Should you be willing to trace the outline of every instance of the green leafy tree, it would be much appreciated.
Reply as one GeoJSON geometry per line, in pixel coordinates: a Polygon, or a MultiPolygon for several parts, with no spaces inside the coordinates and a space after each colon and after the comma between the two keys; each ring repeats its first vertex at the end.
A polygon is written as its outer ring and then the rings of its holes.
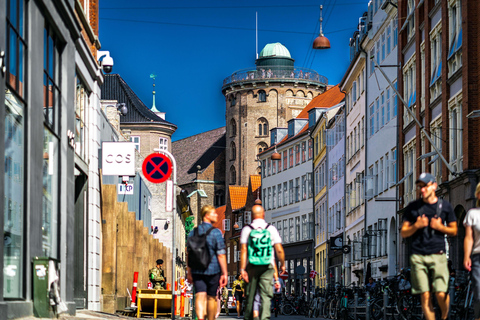
{"type": "Polygon", "coordinates": [[[190,216],[185,219],[185,227],[186,235],[185,233],[186,238],[187,238],[189,234],[194,227],[194,216],[190,216]]]}

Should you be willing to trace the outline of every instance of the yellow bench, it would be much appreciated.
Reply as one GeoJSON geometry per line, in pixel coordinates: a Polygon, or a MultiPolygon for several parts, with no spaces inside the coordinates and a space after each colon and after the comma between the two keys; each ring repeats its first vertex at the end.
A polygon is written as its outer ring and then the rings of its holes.
{"type": "Polygon", "coordinates": [[[157,318],[157,315],[171,315],[172,295],[170,290],[141,289],[139,289],[137,293],[137,318],[139,318],[143,315],[153,315],[153,318],[157,318]]]}

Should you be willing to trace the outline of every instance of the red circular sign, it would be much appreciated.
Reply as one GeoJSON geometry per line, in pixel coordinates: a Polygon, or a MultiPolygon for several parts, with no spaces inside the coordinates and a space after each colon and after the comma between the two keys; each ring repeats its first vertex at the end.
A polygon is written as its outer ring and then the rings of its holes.
{"type": "Polygon", "coordinates": [[[288,272],[286,271],[283,273],[282,273],[279,275],[281,279],[282,278],[283,280],[287,280],[289,276],[288,272]]]}
{"type": "Polygon", "coordinates": [[[147,180],[153,183],[161,183],[166,181],[170,177],[172,170],[172,164],[170,159],[166,155],[159,153],[153,153],[146,157],[144,161],[142,166],[142,170],[144,175],[147,180]]]}

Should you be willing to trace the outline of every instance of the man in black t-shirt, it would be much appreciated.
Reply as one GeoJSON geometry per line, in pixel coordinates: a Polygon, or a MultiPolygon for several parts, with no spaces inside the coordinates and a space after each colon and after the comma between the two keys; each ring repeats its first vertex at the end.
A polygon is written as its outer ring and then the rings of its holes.
{"type": "Polygon", "coordinates": [[[449,301],[448,289],[449,275],[445,250],[445,235],[452,236],[457,235],[457,222],[451,203],[436,197],[437,184],[432,174],[422,173],[416,182],[417,189],[421,191],[421,198],[409,203],[405,209],[401,231],[401,236],[405,238],[411,237],[411,244],[412,254],[410,258],[411,268],[412,294],[421,294],[421,305],[426,320],[434,320],[435,316],[430,291],[434,292],[442,314],[440,319],[446,319],[448,315],[449,301]]]}

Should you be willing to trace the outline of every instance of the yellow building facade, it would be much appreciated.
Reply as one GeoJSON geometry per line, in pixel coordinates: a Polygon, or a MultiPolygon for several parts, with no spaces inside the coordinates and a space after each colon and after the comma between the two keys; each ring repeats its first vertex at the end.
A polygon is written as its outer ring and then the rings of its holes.
{"type": "Polygon", "coordinates": [[[315,287],[325,288],[327,281],[327,276],[326,272],[327,268],[327,232],[326,217],[325,213],[327,208],[327,196],[326,175],[327,164],[326,163],[326,133],[325,129],[326,123],[326,117],[322,115],[318,120],[312,132],[311,136],[314,142],[314,159],[313,163],[314,173],[314,209],[316,222],[315,225],[315,269],[318,273],[315,279],[315,287]]]}

